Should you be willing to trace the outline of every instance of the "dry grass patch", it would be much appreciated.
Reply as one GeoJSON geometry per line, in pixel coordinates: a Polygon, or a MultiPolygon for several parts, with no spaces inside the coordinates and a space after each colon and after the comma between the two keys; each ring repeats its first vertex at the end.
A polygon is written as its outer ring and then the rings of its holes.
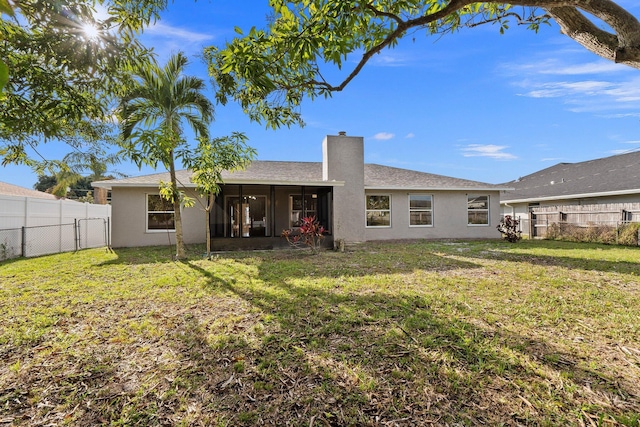
{"type": "Polygon", "coordinates": [[[139,425],[295,425],[312,426],[345,425],[397,426],[430,425],[617,425],[638,426],[640,417],[640,249],[557,242],[524,241],[514,245],[496,242],[429,242],[366,244],[343,253],[323,252],[314,257],[299,251],[222,254],[210,261],[195,256],[186,262],[170,262],[167,248],[86,251],[0,263],[0,425],[139,425]]]}

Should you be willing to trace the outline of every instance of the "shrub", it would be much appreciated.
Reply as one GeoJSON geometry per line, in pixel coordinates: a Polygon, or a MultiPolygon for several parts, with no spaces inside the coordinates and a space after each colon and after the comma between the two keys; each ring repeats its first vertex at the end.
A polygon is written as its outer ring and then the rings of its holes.
{"type": "Polygon", "coordinates": [[[621,245],[635,246],[639,245],[638,238],[638,233],[640,229],[640,223],[629,223],[621,226],[618,230],[618,243],[621,245]]]}
{"type": "Polygon", "coordinates": [[[502,234],[504,239],[510,242],[515,243],[521,239],[521,232],[518,228],[519,222],[518,220],[509,215],[505,215],[501,220],[497,227],[498,231],[502,234]]]}
{"type": "Polygon", "coordinates": [[[311,216],[302,218],[299,230],[288,229],[283,231],[281,235],[288,241],[291,246],[296,247],[308,246],[313,253],[317,253],[321,245],[325,230],[323,226],[316,220],[315,216],[311,216]]]}
{"type": "Polygon", "coordinates": [[[560,240],[576,242],[612,244],[629,245],[638,245],[638,231],[640,224],[635,223],[623,225],[618,228],[607,225],[600,225],[591,223],[586,226],[580,226],[575,224],[563,223],[553,223],[548,226],[545,238],[551,240],[560,240]]]}

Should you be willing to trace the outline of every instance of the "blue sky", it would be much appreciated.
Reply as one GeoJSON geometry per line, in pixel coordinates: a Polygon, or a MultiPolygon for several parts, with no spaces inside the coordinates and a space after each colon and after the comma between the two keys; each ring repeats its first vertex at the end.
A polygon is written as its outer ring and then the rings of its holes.
{"type": "MultiPolygon", "coordinates": [[[[262,160],[321,161],[321,141],[325,135],[345,131],[348,135],[365,137],[365,161],[491,183],[506,182],[561,162],[578,162],[607,156],[640,148],[640,71],[601,59],[560,33],[559,27],[542,27],[539,34],[514,26],[502,36],[495,26],[480,27],[437,39],[419,31],[401,41],[398,46],[377,56],[344,91],[328,99],[308,100],[301,106],[306,127],[274,130],[250,122],[236,105],[218,106],[211,136],[223,136],[235,131],[244,132],[262,160]]],[[[234,26],[247,31],[253,26],[264,27],[268,13],[267,0],[237,2],[225,0],[197,1],[180,0],[169,4],[160,21],[146,31],[143,40],[149,46],[153,46],[161,63],[180,49],[192,59],[187,72],[208,79],[206,67],[197,57],[205,45],[222,45],[235,36],[234,26]]],[[[12,166],[0,170],[0,180],[31,188],[38,178],[27,168],[12,166]]],[[[66,153],[66,147],[49,142],[41,151],[49,158],[60,158],[66,153]]],[[[131,176],[150,173],[150,169],[138,170],[133,164],[122,163],[116,169],[131,176]]],[[[640,17],[640,4],[635,0],[619,0],[621,5],[640,17]]]]}

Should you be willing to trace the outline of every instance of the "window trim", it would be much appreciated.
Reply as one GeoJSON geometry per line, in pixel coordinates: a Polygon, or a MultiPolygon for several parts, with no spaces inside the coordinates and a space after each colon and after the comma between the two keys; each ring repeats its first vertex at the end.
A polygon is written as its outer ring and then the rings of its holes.
{"type": "Polygon", "coordinates": [[[149,196],[156,196],[161,197],[160,193],[145,193],[145,233],[164,233],[168,232],[175,233],[175,210],[173,209],[169,211],[149,211],[149,196]],[[162,213],[166,214],[169,213],[174,215],[174,228],[156,229],[149,229],[149,213],[162,213]]]}
{"type": "Polygon", "coordinates": [[[391,193],[373,193],[369,194],[365,194],[365,228],[377,229],[386,228],[392,228],[392,197],[391,193]],[[389,212],[389,225],[368,225],[368,212],[389,212]],[[389,201],[389,209],[368,209],[367,205],[368,197],[371,196],[381,196],[388,197],[389,201]]]}
{"type": "Polygon", "coordinates": [[[490,194],[467,194],[467,226],[472,227],[486,227],[491,225],[490,204],[490,194]],[[471,211],[478,212],[485,212],[486,210],[487,216],[487,224],[477,224],[469,223],[469,214],[471,211]],[[487,201],[487,209],[469,209],[469,198],[486,197],[487,201]]]}
{"type": "Polygon", "coordinates": [[[408,211],[409,219],[408,223],[410,228],[434,228],[434,195],[425,193],[408,193],[408,211]],[[431,209],[419,208],[411,208],[411,196],[429,196],[431,200],[431,209]],[[431,212],[431,224],[411,224],[411,216],[412,212],[431,212]]]}

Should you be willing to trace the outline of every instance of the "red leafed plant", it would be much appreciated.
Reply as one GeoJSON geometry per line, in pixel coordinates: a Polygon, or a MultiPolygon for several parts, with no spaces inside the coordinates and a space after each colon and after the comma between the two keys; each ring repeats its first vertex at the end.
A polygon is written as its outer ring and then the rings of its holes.
{"type": "Polygon", "coordinates": [[[313,253],[317,253],[321,245],[321,242],[324,237],[325,228],[317,221],[315,216],[310,216],[302,218],[300,227],[296,230],[292,229],[284,230],[281,235],[288,241],[291,246],[296,247],[308,246],[313,253]]]}

